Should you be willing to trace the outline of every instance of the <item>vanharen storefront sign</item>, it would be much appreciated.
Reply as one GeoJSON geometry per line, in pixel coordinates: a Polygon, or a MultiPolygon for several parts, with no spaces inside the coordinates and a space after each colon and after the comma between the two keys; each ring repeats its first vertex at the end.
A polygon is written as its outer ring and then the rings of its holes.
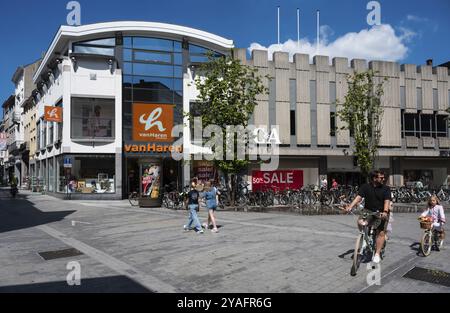
{"type": "Polygon", "coordinates": [[[173,142],[172,132],[174,121],[174,106],[167,104],[156,104],[134,103],[133,108],[133,141],[158,142],[173,142]]]}

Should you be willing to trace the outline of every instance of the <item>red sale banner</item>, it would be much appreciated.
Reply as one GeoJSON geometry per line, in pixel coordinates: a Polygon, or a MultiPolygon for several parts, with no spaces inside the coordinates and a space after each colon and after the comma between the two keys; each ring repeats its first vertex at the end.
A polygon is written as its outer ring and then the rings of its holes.
{"type": "Polygon", "coordinates": [[[273,189],[277,190],[294,189],[299,189],[303,187],[303,171],[299,170],[282,170],[278,171],[273,171],[269,172],[259,171],[253,171],[252,176],[252,190],[255,191],[263,189],[273,189]]]}

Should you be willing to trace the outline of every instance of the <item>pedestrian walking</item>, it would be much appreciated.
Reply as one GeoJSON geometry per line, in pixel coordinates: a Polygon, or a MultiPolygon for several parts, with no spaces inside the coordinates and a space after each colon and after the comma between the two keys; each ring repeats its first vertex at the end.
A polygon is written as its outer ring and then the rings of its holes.
{"type": "Polygon", "coordinates": [[[197,214],[197,210],[199,209],[199,203],[200,193],[197,189],[199,188],[193,180],[191,184],[191,189],[188,194],[186,201],[186,204],[189,210],[189,216],[188,223],[184,226],[184,230],[187,231],[191,230],[193,225],[195,227],[194,228],[198,234],[203,234],[204,232],[203,230],[197,214]]]}
{"type": "Polygon", "coordinates": [[[203,225],[206,229],[209,229],[212,224],[212,228],[213,227],[211,231],[216,234],[218,231],[215,215],[215,212],[217,208],[218,202],[218,193],[217,188],[213,185],[211,181],[208,181],[205,186],[205,190],[203,194],[206,201],[206,207],[208,211],[208,223],[203,225]]]}

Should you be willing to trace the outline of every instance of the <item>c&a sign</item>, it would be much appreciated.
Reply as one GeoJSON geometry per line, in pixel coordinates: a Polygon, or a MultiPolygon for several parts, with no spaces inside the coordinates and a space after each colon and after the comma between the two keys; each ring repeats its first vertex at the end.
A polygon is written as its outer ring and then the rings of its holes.
{"type": "Polygon", "coordinates": [[[171,135],[174,121],[174,105],[164,104],[156,104],[134,103],[133,106],[133,141],[160,142],[172,142],[173,140],[171,135]]]}
{"type": "Polygon", "coordinates": [[[56,122],[60,123],[64,121],[63,120],[62,116],[63,112],[62,107],[59,107],[45,106],[45,110],[44,120],[50,122],[56,122]]]}

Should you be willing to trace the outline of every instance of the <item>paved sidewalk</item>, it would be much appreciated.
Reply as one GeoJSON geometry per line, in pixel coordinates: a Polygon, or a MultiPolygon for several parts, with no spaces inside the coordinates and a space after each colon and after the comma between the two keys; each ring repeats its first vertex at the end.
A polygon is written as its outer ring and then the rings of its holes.
{"type": "MultiPolygon", "coordinates": [[[[217,234],[207,231],[202,236],[193,232],[184,232],[182,226],[187,222],[187,212],[161,209],[132,208],[127,201],[64,201],[47,196],[23,192],[13,201],[5,191],[0,192],[0,292],[87,292],[184,292],[191,293],[214,292],[222,293],[277,292],[450,292],[448,287],[401,277],[415,266],[442,270],[450,273],[449,248],[425,258],[417,255],[417,245],[422,233],[418,225],[416,213],[397,213],[395,217],[394,232],[388,245],[387,256],[381,266],[381,286],[368,286],[366,277],[369,272],[363,265],[356,277],[350,277],[351,257],[356,235],[355,217],[346,215],[328,216],[304,216],[280,213],[217,212],[218,222],[222,226],[217,234]],[[72,247],[84,252],[82,256],[45,261],[36,253],[72,247]],[[70,271],[65,268],[70,261],[77,261],[81,266],[81,286],[69,287],[65,280],[70,271]]],[[[203,222],[207,214],[201,211],[200,216],[203,222]]]]}

